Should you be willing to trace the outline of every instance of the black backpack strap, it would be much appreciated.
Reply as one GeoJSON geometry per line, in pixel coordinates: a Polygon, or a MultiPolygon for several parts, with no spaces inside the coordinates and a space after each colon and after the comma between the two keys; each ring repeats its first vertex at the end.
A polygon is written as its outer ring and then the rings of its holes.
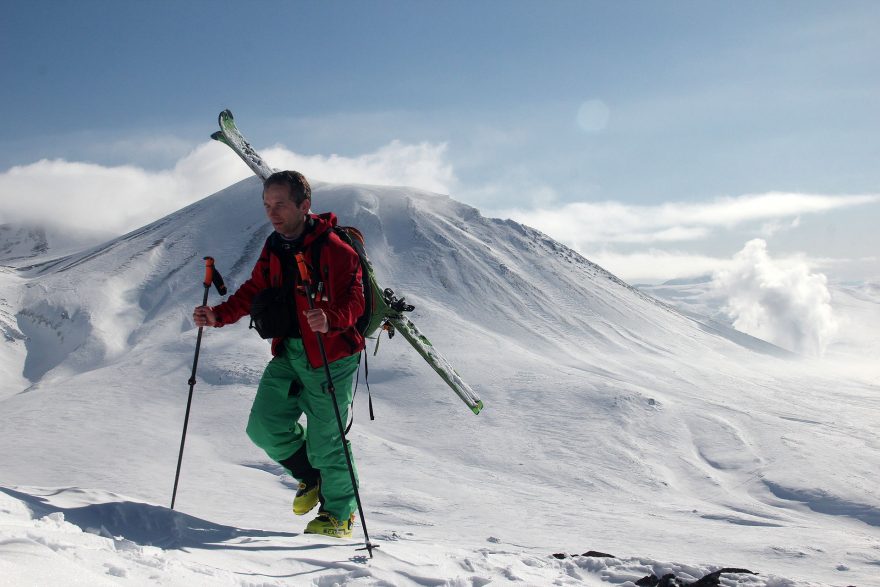
{"type": "Polygon", "coordinates": [[[371,421],[375,419],[373,408],[370,388],[368,378],[368,361],[367,354],[365,351],[361,351],[364,357],[365,371],[365,381],[368,392],[368,400],[370,419],[371,421]]]}
{"type": "MultiPolygon", "coordinates": [[[[271,260],[273,241],[273,236],[277,233],[273,232],[267,238],[264,244],[263,251],[265,254],[265,260],[262,254],[259,260],[265,262],[266,266],[263,270],[263,275],[266,282],[269,283],[269,267],[271,260]]],[[[248,329],[254,329],[254,320],[253,316],[250,317],[248,329]]]]}
{"type": "Polygon", "coordinates": [[[364,350],[359,355],[358,368],[356,376],[355,388],[353,392],[350,413],[350,420],[346,427],[344,434],[347,436],[353,424],[354,418],[354,412],[353,407],[359,385],[361,357],[363,357],[365,376],[365,382],[368,392],[368,401],[370,420],[375,420],[370,388],[368,378],[368,365],[367,354],[364,350]]]}
{"type": "Polygon", "coordinates": [[[349,421],[344,431],[344,435],[346,438],[353,424],[354,418],[354,404],[356,397],[359,384],[360,368],[360,357],[359,355],[358,364],[358,369],[357,369],[355,385],[349,410],[349,421]]]}
{"type": "Polygon", "coordinates": [[[312,265],[311,269],[313,278],[317,281],[322,281],[322,274],[320,270],[320,254],[325,242],[328,240],[331,229],[321,234],[309,245],[312,252],[312,260],[311,258],[312,265]]]}

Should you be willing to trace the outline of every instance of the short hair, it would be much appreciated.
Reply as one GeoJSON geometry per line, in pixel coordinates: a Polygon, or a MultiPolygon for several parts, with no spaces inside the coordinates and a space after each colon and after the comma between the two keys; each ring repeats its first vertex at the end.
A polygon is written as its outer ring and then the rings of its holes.
{"type": "Polygon", "coordinates": [[[296,171],[287,170],[273,173],[263,182],[263,193],[270,187],[276,185],[282,185],[288,188],[290,198],[298,205],[307,199],[311,199],[311,187],[304,175],[296,171]]]}

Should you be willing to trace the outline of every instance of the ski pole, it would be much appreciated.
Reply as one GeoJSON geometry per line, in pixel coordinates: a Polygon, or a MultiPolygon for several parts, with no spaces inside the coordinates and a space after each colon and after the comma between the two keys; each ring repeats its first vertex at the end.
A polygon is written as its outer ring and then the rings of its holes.
{"type": "MultiPolygon", "coordinates": [[[[196,382],[196,373],[203,331],[203,327],[199,326],[196,346],[191,375],[189,381],[189,392],[182,435],[170,509],[174,509],[175,504],[187,430],[194,389],[196,382]]],[[[225,295],[227,291],[221,275],[214,265],[214,258],[205,256],[206,267],[205,265],[204,292],[202,306],[206,306],[211,285],[214,285],[221,296],[225,295]]]]}
{"type": "MultiPolygon", "coordinates": [[[[316,332],[320,352],[322,359],[328,386],[328,390],[334,409],[348,468],[365,537],[365,547],[372,559],[372,548],[379,548],[370,542],[363,509],[359,493],[357,480],[355,476],[353,465],[338,404],[337,405],[335,389],[321,333],[316,332]]],[[[315,306],[311,290],[311,280],[302,253],[296,253],[296,259],[300,275],[304,286],[309,308],[314,310],[315,306]]]]}

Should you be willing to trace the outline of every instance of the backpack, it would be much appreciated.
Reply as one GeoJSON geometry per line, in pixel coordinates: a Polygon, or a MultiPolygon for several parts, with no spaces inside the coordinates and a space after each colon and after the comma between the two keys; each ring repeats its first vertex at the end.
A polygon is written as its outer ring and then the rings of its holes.
{"type": "MultiPolygon", "coordinates": [[[[364,311],[356,322],[355,327],[365,338],[369,337],[385,324],[387,318],[392,312],[377,283],[374,271],[365,249],[365,240],[362,234],[357,228],[346,226],[333,226],[331,229],[340,239],[357,253],[362,272],[362,277],[361,281],[365,300],[364,311]]],[[[375,419],[369,383],[369,371],[366,352],[362,352],[365,372],[365,381],[368,392],[368,404],[370,421],[375,419]]],[[[313,268],[319,267],[320,249],[327,237],[322,237],[312,245],[313,256],[312,263],[313,268]]],[[[351,418],[343,433],[347,435],[353,424],[355,411],[351,410],[351,418]]],[[[356,382],[352,400],[353,404],[357,391],[356,382]]],[[[360,377],[360,359],[359,361],[357,382],[360,377]]],[[[390,329],[389,336],[393,336],[393,329],[390,329]]]]}
{"type": "MultiPolygon", "coordinates": [[[[367,338],[374,334],[382,325],[389,313],[389,309],[384,300],[382,292],[377,283],[374,271],[365,249],[365,241],[361,232],[356,228],[348,226],[334,226],[331,230],[346,244],[357,253],[362,271],[362,284],[365,302],[364,311],[357,320],[355,326],[359,333],[367,338]]],[[[313,260],[313,267],[319,267],[320,249],[327,237],[323,237],[312,246],[313,260]]]]}

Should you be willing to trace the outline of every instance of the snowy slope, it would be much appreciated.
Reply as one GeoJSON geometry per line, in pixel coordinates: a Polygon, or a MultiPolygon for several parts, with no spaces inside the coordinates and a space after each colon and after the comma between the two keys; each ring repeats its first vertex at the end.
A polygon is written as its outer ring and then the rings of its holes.
{"type": "MultiPolygon", "coordinates": [[[[828,284],[833,310],[833,319],[839,326],[837,333],[832,337],[822,359],[825,366],[876,385],[880,383],[880,363],[876,359],[880,354],[880,283],[874,279],[860,282],[832,283],[828,284]]],[[[713,324],[723,329],[732,327],[732,320],[724,310],[725,298],[714,288],[711,276],[681,282],[676,280],[657,285],[638,285],[640,290],[666,302],[704,324],[713,324]]]]}
{"type": "Polygon", "coordinates": [[[61,259],[21,262],[0,276],[8,327],[23,335],[3,345],[3,367],[18,378],[3,381],[0,441],[6,449],[0,463],[0,551],[12,577],[42,579],[54,573],[87,583],[236,584],[480,585],[519,579],[533,585],[622,582],[671,571],[691,580],[726,566],[758,571],[751,584],[871,584],[880,566],[880,498],[874,477],[880,465],[878,384],[860,378],[846,379],[753,338],[699,322],[638,291],[537,231],[510,221],[491,219],[447,197],[401,188],[316,185],[314,209],[332,211],[364,232],[380,281],[417,306],[412,318],[480,394],[487,408],[475,417],[401,339],[382,340],[378,356],[369,358],[376,422],[369,421],[361,388],[352,431],[369,531],[381,548],[371,562],[353,549],[299,535],[304,522],[288,513],[293,483],[249,443],[243,431],[255,384],[268,357],[268,345],[247,329],[246,322],[205,333],[176,513],[168,511],[195,337],[189,312],[202,298],[203,255],[213,255],[232,290],[246,278],[267,233],[256,180],[247,180],[126,236],[61,259]],[[616,554],[620,559],[550,557],[557,552],[582,553],[590,549],[616,554]]]}

